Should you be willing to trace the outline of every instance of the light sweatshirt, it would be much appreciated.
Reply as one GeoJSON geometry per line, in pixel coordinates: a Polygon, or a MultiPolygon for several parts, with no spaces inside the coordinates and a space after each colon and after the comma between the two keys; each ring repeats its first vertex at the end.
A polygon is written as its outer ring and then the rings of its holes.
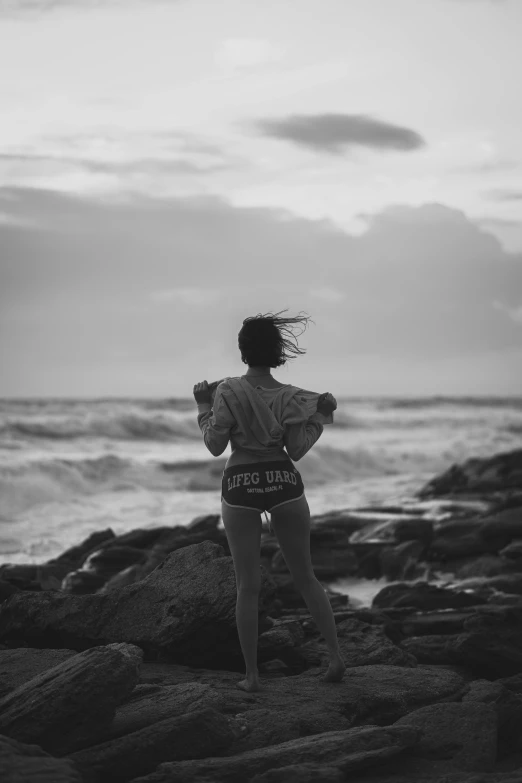
{"type": "Polygon", "coordinates": [[[324,425],[333,423],[333,415],[326,416],[316,411],[319,394],[289,384],[275,389],[254,388],[244,377],[230,377],[223,380],[216,388],[212,403],[198,404],[198,424],[203,434],[205,445],[214,456],[222,455],[230,440],[232,451],[239,448],[257,456],[279,456],[282,448],[286,448],[289,457],[296,462],[307,453],[322,434],[324,425]]]}

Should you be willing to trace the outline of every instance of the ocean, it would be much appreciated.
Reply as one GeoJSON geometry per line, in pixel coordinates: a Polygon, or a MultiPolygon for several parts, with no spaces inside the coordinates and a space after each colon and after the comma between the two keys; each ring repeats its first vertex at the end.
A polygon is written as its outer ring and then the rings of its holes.
{"type": "MultiPolygon", "coordinates": [[[[196,419],[197,410],[193,399],[110,399],[0,399],[0,563],[33,563],[50,559],[94,532],[109,527],[117,534],[136,528],[187,524],[197,515],[220,512],[220,480],[230,449],[216,459],[205,448],[196,419]]],[[[303,477],[312,515],[335,509],[351,509],[388,504],[407,505],[415,502],[415,494],[431,477],[458,462],[520,447],[522,439],[522,399],[456,398],[435,397],[420,399],[339,398],[334,424],[325,427],[322,437],[308,454],[296,464],[303,477]]]]}

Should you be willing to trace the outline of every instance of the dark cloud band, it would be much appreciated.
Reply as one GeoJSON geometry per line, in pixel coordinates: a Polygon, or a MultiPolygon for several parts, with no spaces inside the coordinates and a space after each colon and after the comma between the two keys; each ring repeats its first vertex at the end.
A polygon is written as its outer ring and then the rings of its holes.
{"type": "Polygon", "coordinates": [[[278,120],[261,120],[255,125],[264,135],[293,142],[320,152],[335,154],[341,154],[348,148],[356,146],[382,150],[412,151],[424,147],[426,143],[419,133],[411,129],[389,123],[364,115],[355,115],[330,113],[319,115],[294,115],[278,120]]]}

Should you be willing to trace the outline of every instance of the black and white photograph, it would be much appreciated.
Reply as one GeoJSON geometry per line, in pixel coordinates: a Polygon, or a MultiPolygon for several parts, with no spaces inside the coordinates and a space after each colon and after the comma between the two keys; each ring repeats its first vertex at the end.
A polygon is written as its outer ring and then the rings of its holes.
{"type": "Polygon", "coordinates": [[[522,783],[522,0],[0,0],[0,780],[4,783],[522,783]]]}

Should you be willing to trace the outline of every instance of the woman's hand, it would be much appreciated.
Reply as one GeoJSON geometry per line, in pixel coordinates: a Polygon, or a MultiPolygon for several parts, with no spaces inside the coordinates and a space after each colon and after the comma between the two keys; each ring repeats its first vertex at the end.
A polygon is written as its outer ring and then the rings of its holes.
{"type": "Polygon", "coordinates": [[[324,393],[318,398],[317,411],[318,412],[325,416],[328,416],[334,412],[337,408],[337,402],[333,395],[329,393],[324,393]]]}
{"type": "Polygon", "coordinates": [[[211,391],[209,387],[208,383],[205,379],[203,382],[198,383],[194,385],[193,390],[194,397],[197,404],[209,403],[210,405],[212,399],[211,395],[211,391]]]}

